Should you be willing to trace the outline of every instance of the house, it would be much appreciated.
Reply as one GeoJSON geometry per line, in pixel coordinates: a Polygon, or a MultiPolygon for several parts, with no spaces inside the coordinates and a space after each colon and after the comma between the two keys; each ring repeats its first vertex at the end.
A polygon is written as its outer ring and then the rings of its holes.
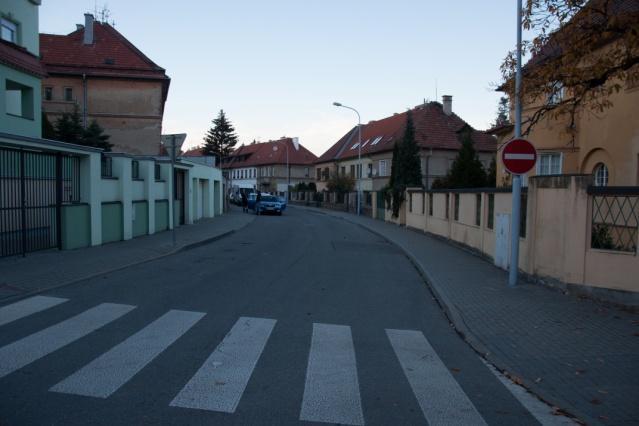
{"type": "MultiPolygon", "coordinates": [[[[621,84],[618,93],[613,90],[609,97],[612,106],[599,112],[586,107],[578,107],[573,124],[568,115],[558,116],[547,115],[537,122],[524,137],[534,144],[538,152],[537,166],[526,176],[570,174],[593,174],[595,186],[630,186],[639,185],[639,124],[637,109],[639,105],[639,78],[629,78],[625,81],[608,79],[603,86],[604,90],[612,89],[614,85],[621,84]]],[[[522,101],[522,130],[526,130],[529,119],[543,109],[557,105],[571,96],[572,90],[559,81],[548,81],[548,94],[543,98],[532,99],[524,94],[522,101]]],[[[561,30],[557,31],[540,52],[528,61],[523,70],[523,80],[546,60],[562,58],[562,42],[567,26],[561,30]]],[[[639,2],[620,0],[589,2],[587,6],[595,4],[608,8],[606,12],[609,20],[622,15],[639,21],[639,2]]],[[[514,136],[513,126],[505,125],[490,130],[498,139],[500,146],[514,136]]],[[[614,38],[607,38],[593,48],[591,55],[606,55],[618,40],[614,38]]],[[[499,160],[497,166],[497,186],[510,186],[510,176],[499,160]]],[[[639,76],[639,64],[627,71],[629,75],[639,76]]],[[[507,91],[507,83],[497,90],[507,91]]]]}
{"type": "MultiPolygon", "coordinates": [[[[362,191],[367,195],[365,199],[370,202],[369,192],[382,190],[387,184],[391,173],[392,155],[394,144],[402,139],[406,123],[407,111],[361,125],[361,152],[363,173],[357,169],[359,148],[357,127],[353,128],[325,152],[315,163],[315,176],[318,190],[325,190],[327,182],[332,175],[336,174],[362,177],[361,182],[362,191]]],[[[420,149],[421,167],[424,187],[430,188],[435,179],[443,177],[447,174],[461,146],[458,133],[469,125],[452,111],[452,96],[443,96],[443,103],[431,102],[416,106],[411,111],[415,128],[415,138],[420,149]]],[[[488,168],[496,150],[496,142],[492,135],[470,128],[472,139],[480,161],[488,168]]]]}
{"type": "Polygon", "coordinates": [[[114,151],[140,155],[158,155],[163,115],[169,88],[170,80],[163,69],[146,56],[108,23],[96,21],[92,14],[85,14],[85,23],[67,35],[39,34],[41,60],[49,77],[43,81],[42,98],[42,107],[52,124],[64,113],[72,112],[77,105],[84,127],[95,119],[109,136],[114,151]]]}
{"type": "Polygon", "coordinates": [[[31,137],[41,137],[41,79],[45,77],[46,73],[39,60],[40,51],[38,36],[39,6],[41,1],[35,0],[18,0],[9,2],[0,2],[0,127],[1,131],[10,134],[31,137]]]}
{"type": "Polygon", "coordinates": [[[301,183],[310,183],[314,181],[312,173],[313,165],[317,159],[315,155],[299,143],[296,138],[283,137],[282,139],[265,142],[256,142],[239,147],[223,160],[222,167],[225,175],[229,182],[229,186],[234,193],[240,190],[257,190],[284,195],[288,190],[288,186],[293,187],[301,183]]]}

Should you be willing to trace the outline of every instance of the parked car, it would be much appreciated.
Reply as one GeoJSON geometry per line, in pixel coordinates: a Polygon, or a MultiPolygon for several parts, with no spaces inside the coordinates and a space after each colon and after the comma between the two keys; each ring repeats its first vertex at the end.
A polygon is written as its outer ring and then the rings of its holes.
{"type": "MultiPolygon", "coordinates": [[[[267,213],[274,213],[281,216],[283,209],[283,204],[279,198],[275,196],[262,194],[260,202],[256,203],[254,208],[256,215],[267,213]]],[[[285,209],[285,203],[284,206],[285,209]]]]}
{"type": "Polygon", "coordinates": [[[281,204],[281,211],[283,211],[285,210],[287,206],[287,202],[285,197],[278,197],[279,200],[281,204]]]}

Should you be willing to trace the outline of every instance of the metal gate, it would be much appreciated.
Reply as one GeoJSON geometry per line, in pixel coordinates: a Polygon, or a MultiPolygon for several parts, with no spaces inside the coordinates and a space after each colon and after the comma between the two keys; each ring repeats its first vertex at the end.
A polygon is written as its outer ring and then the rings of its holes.
{"type": "Polygon", "coordinates": [[[174,201],[177,206],[177,213],[174,209],[174,214],[177,214],[177,225],[184,225],[185,223],[185,174],[184,170],[175,169],[174,174],[174,201]]]}
{"type": "Polygon", "coordinates": [[[52,248],[61,248],[61,211],[63,203],[79,202],[80,194],[80,177],[79,158],[56,153],[42,152],[0,147],[0,257],[20,254],[24,255],[28,252],[52,248]]]}
{"type": "Polygon", "coordinates": [[[377,209],[376,218],[383,221],[385,220],[386,203],[385,198],[385,192],[383,191],[377,191],[377,196],[376,207],[377,209]]]}

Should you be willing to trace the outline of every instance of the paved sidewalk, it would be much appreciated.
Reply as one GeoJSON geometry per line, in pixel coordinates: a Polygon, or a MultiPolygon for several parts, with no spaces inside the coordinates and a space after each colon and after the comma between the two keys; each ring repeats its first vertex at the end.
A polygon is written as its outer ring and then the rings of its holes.
{"type": "Polygon", "coordinates": [[[344,219],[367,228],[400,247],[421,271],[436,297],[457,329],[472,346],[499,369],[505,371],[514,381],[523,385],[551,404],[589,424],[639,425],[639,315],[631,313],[587,299],[574,297],[536,285],[523,282],[513,290],[507,286],[507,273],[468,251],[431,236],[377,220],[329,210],[295,206],[294,208],[312,210],[344,219]]]}
{"type": "Polygon", "coordinates": [[[168,255],[218,239],[244,227],[255,219],[253,215],[241,213],[239,208],[232,207],[230,212],[218,217],[202,220],[194,224],[176,228],[176,246],[172,245],[172,236],[170,231],[91,248],[63,251],[54,250],[30,253],[25,257],[12,257],[0,259],[0,300],[27,295],[36,292],[68,284],[168,255]]]}

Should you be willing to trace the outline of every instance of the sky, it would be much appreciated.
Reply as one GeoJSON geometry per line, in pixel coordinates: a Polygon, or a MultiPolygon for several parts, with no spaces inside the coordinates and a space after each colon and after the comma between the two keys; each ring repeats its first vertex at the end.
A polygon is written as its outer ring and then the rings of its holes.
{"type": "Polygon", "coordinates": [[[157,64],[166,69],[171,81],[163,122],[163,133],[187,133],[186,147],[198,146],[221,108],[236,128],[240,143],[298,136],[301,143],[319,156],[357,123],[355,112],[331,105],[335,101],[357,108],[364,123],[400,112],[426,101],[441,100],[442,95],[453,95],[453,111],[477,129],[488,129],[495,116],[500,95],[493,88],[501,79],[499,67],[506,54],[516,43],[516,2],[503,0],[478,1],[474,0],[440,1],[428,0],[289,0],[231,1],[209,0],[168,1],[94,0],[44,0],[40,9],[40,32],[66,34],[74,31],[76,23],[84,23],[84,14],[106,5],[117,30],[157,64]]]}

